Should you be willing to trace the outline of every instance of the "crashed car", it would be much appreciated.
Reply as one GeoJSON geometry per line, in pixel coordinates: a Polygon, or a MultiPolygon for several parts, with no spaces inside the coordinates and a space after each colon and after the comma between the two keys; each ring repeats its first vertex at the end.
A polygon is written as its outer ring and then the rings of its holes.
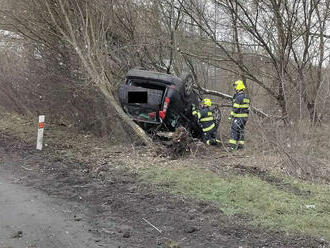
{"type": "MultiPolygon", "coordinates": [[[[119,87],[119,100],[122,107],[127,114],[146,131],[160,130],[169,131],[173,131],[180,126],[184,126],[196,137],[201,136],[201,129],[192,116],[191,109],[192,104],[198,106],[200,101],[200,97],[197,91],[193,87],[193,78],[191,74],[184,74],[181,78],[173,75],[158,72],[139,69],[133,69],[127,72],[125,83],[119,87]]],[[[219,122],[220,111],[216,112],[216,121],[219,122]]]]}

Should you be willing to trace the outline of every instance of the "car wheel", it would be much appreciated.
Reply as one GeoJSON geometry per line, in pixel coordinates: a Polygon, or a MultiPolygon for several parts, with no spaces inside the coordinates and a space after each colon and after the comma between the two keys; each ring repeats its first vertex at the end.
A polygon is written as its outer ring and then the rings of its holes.
{"type": "Polygon", "coordinates": [[[185,74],[183,78],[184,90],[184,94],[187,98],[188,97],[190,96],[193,89],[193,85],[194,81],[193,76],[190,74],[186,74],[186,76],[185,74]]]}

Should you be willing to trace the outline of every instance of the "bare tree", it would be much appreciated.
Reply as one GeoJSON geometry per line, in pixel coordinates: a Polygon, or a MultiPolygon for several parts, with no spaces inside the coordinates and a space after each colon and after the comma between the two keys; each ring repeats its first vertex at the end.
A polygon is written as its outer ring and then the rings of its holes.
{"type": "MultiPolygon", "coordinates": [[[[329,37],[325,34],[329,19],[329,3],[324,0],[271,0],[263,1],[249,0],[245,1],[213,0],[175,0],[141,1],[126,0],[122,1],[53,0],[11,1],[2,0],[8,7],[1,10],[3,14],[0,24],[7,29],[17,31],[40,45],[40,51],[44,47],[54,50],[70,64],[70,59],[78,58],[83,69],[89,76],[90,85],[99,89],[109,100],[125,123],[146,142],[141,130],[128,119],[116,102],[114,95],[119,79],[127,69],[136,65],[169,73],[181,74],[188,66],[197,81],[202,74],[207,81],[210,76],[209,68],[216,73],[217,69],[224,71],[229,75],[242,78],[248,85],[260,87],[266,92],[273,105],[274,113],[280,108],[282,119],[287,122],[296,115],[291,103],[299,99],[300,106],[299,117],[303,117],[303,108],[308,109],[310,120],[316,120],[316,101],[320,85],[323,80],[323,71],[328,52],[326,44],[329,37]]],[[[204,88],[204,92],[211,92],[204,88]]],[[[218,91],[220,96],[225,95],[218,91]]]]}
{"type": "Polygon", "coordinates": [[[90,78],[89,85],[100,90],[108,100],[124,123],[131,129],[133,133],[143,141],[146,145],[151,145],[151,141],[141,128],[132,121],[123,111],[116,101],[114,95],[115,87],[115,76],[114,72],[120,69],[121,58],[117,56],[116,52],[108,45],[118,42],[119,37],[114,35],[106,36],[113,30],[109,29],[114,26],[114,20],[106,13],[113,13],[115,7],[121,8],[115,4],[100,0],[96,1],[76,0],[72,1],[64,0],[33,0],[29,1],[22,1],[10,2],[11,6],[1,12],[7,17],[6,26],[12,30],[18,32],[24,36],[52,49],[56,47],[60,49],[70,47],[79,58],[82,66],[90,78]]]}
{"type": "MultiPolygon", "coordinates": [[[[284,1],[280,0],[254,1],[206,0],[201,1],[191,0],[186,1],[178,0],[183,10],[204,33],[207,37],[208,41],[213,43],[219,48],[217,54],[212,55],[213,65],[228,71],[260,86],[267,92],[270,98],[275,100],[282,112],[282,118],[287,121],[289,117],[288,102],[292,95],[300,95],[303,104],[307,107],[311,119],[315,119],[315,99],[321,76],[326,52],[324,32],[328,24],[329,3],[318,0],[312,1],[304,0],[284,1]],[[209,13],[212,6],[218,6],[221,14],[225,18],[218,20],[209,13]],[[318,79],[314,80],[311,76],[318,65],[318,79]],[[222,27],[223,32],[219,31],[215,26],[222,27]],[[215,21],[219,25],[214,25],[215,21]],[[317,50],[317,53],[312,53],[317,50]]],[[[205,61],[205,48],[200,54],[194,47],[185,50],[186,55],[205,61]]],[[[207,42],[203,42],[205,47],[207,42]]]]}

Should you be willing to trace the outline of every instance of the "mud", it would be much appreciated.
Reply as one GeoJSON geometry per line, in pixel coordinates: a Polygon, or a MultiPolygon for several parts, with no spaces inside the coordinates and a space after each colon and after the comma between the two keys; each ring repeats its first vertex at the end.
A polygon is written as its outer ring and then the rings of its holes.
{"type": "Polygon", "coordinates": [[[79,221],[73,217],[72,213],[80,214],[86,211],[83,206],[77,206],[66,201],[54,199],[39,191],[12,183],[13,178],[9,179],[1,174],[0,181],[0,194],[1,198],[0,219],[0,247],[30,248],[37,247],[47,247],[51,248],[62,247],[70,247],[74,248],[87,247],[98,247],[93,236],[88,230],[88,225],[83,220],[79,221]]]}
{"type": "MultiPolygon", "coordinates": [[[[140,181],[137,175],[128,170],[118,169],[117,165],[110,162],[101,167],[101,171],[94,173],[92,164],[63,159],[56,160],[48,158],[47,153],[35,151],[33,146],[22,143],[3,134],[0,137],[0,163],[1,173],[6,172],[16,178],[15,182],[21,184],[19,187],[24,187],[24,191],[33,192],[37,190],[46,197],[45,201],[53,201],[61,203],[62,208],[79,209],[81,211],[72,211],[67,218],[81,220],[90,236],[88,240],[92,240],[96,247],[123,247],[131,248],[144,247],[148,248],[159,247],[215,248],[230,247],[328,247],[325,241],[310,237],[288,235],[282,232],[270,231],[261,228],[245,225],[245,216],[229,218],[223,215],[217,207],[208,202],[195,201],[179,196],[170,195],[140,181]]],[[[39,239],[44,238],[45,233],[40,233],[39,239]]],[[[28,233],[27,230],[22,229],[23,234],[28,233]]],[[[43,218],[47,219],[47,213],[43,218]]],[[[70,246],[57,246],[61,247],[72,247],[70,246]]],[[[83,245],[79,247],[90,247],[83,245]]],[[[62,222],[60,217],[58,222],[62,222]]]]}

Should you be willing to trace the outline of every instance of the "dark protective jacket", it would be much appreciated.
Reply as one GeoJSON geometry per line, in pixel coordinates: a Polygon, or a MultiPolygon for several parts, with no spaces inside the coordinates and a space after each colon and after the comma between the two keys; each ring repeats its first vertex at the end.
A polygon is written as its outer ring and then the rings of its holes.
{"type": "Polygon", "coordinates": [[[240,92],[235,93],[233,97],[233,108],[231,114],[230,112],[230,117],[235,118],[247,118],[249,114],[250,106],[250,100],[247,93],[243,91],[238,91],[240,92]]]}
{"type": "Polygon", "coordinates": [[[216,126],[214,120],[212,111],[208,108],[210,107],[204,107],[206,108],[201,108],[193,110],[192,114],[197,117],[198,121],[200,124],[204,133],[212,131],[216,126]]]}

